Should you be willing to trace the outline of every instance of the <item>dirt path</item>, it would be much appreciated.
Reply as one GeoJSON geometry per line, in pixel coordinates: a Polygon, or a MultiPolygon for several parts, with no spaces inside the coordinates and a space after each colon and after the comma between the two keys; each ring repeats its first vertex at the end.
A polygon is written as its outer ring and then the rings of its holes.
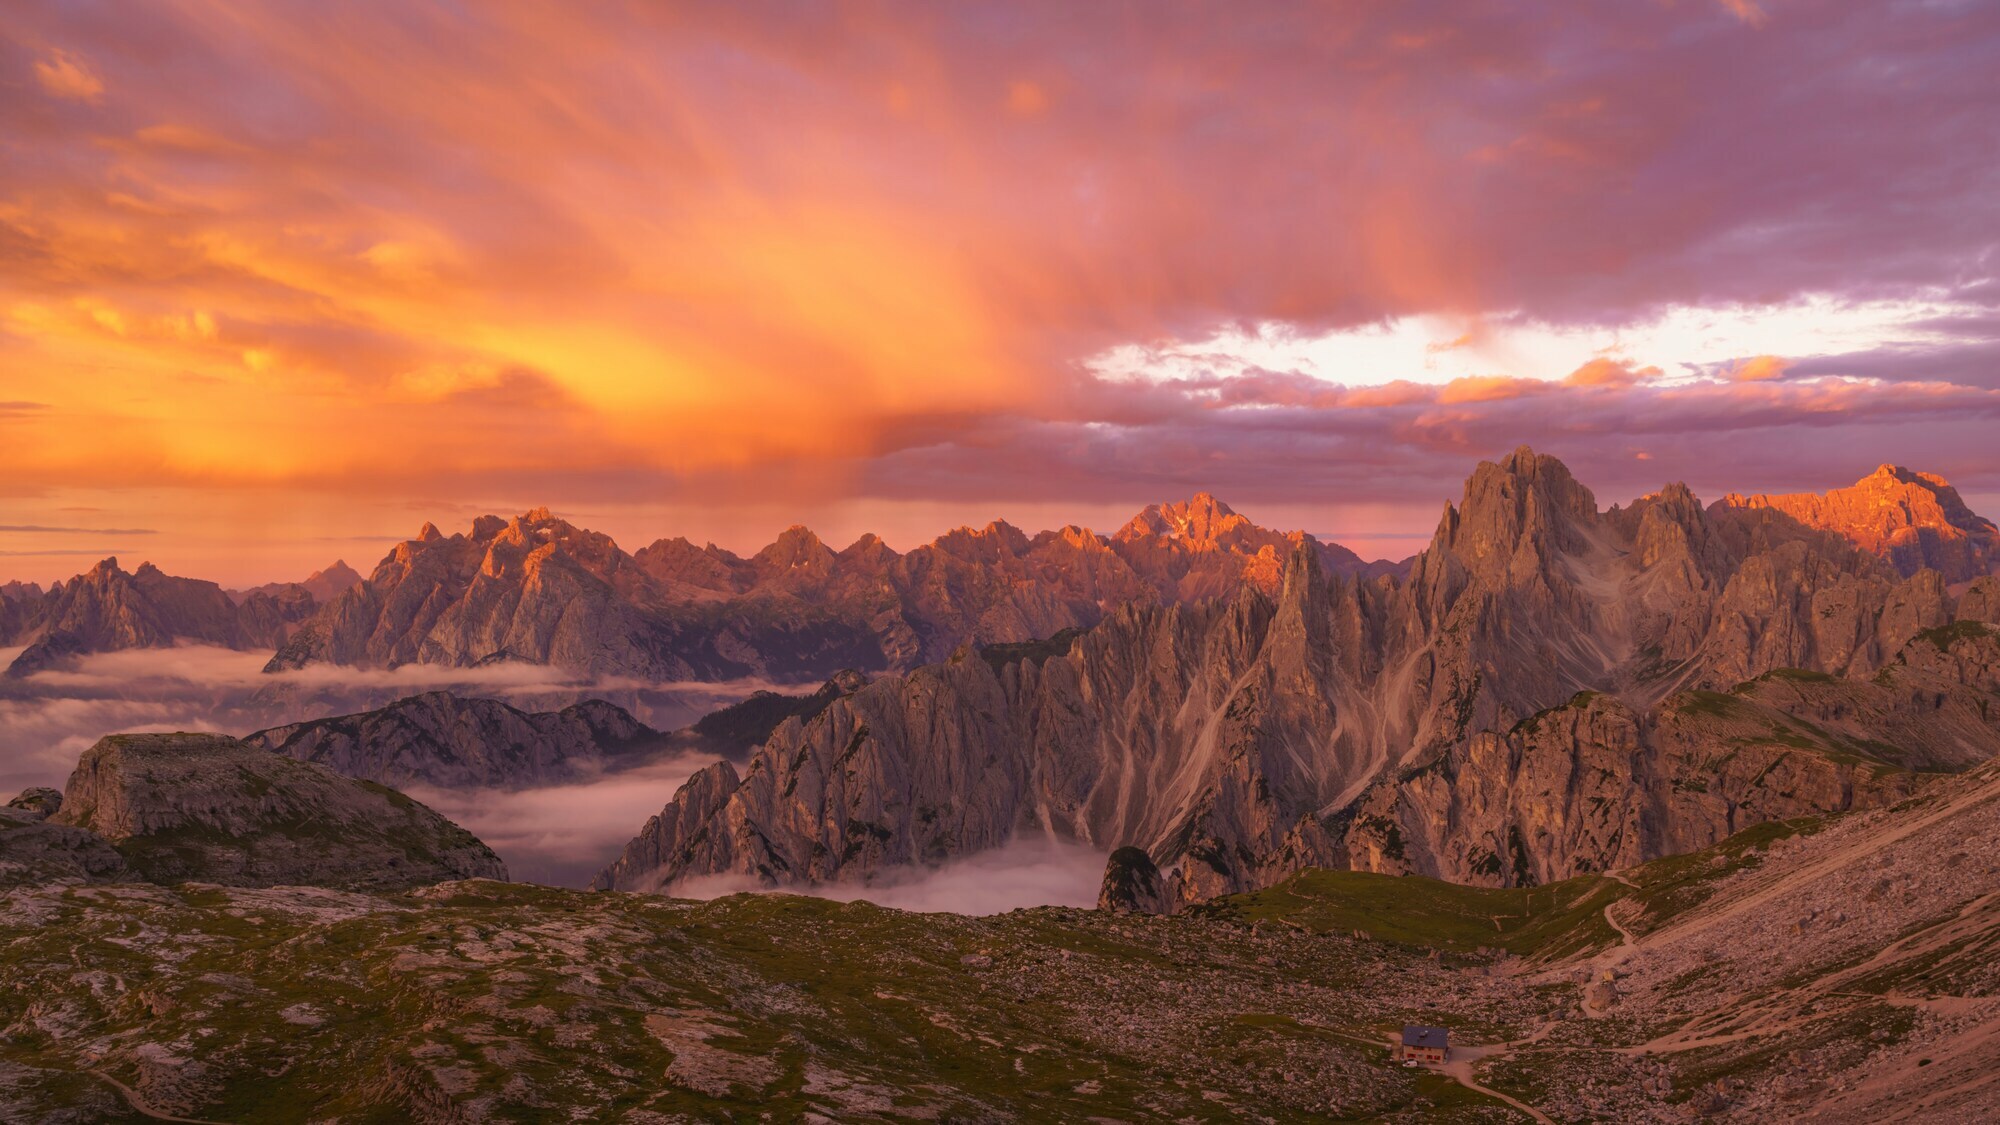
{"type": "MultiPolygon", "coordinates": [[[[1474,1074],[1475,1065],[1483,1060],[1505,1057],[1516,1045],[1534,1042],[1546,1034],[1555,1025],[1547,1024],[1525,1039],[1487,1046],[1456,1046],[1451,1048],[1451,1061],[1441,1065],[1426,1065],[1425,1069],[1444,1074],[1468,1089],[1499,1101],[1527,1115],[1540,1125],[1556,1125],[1550,1118],[1537,1109],[1508,1095],[1480,1084],[1474,1074]]],[[[1392,1052],[1401,1044],[1392,1040],[1392,1052]]]]}
{"type": "Polygon", "coordinates": [[[154,1109],[133,1089],[116,1079],[99,1071],[89,1070],[84,1072],[92,1075],[116,1088],[135,1111],[144,1116],[155,1120],[179,1123],[186,1125],[227,1125],[227,1123],[171,1115],[154,1109]]]}
{"type": "MultiPolygon", "coordinates": [[[[1591,957],[1586,963],[1589,968],[1591,979],[1585,983],[1581,1005],[1585,1017],[1595,1018],[1604,1014],[1590,997],[1591,989],[1602,971],[1622,964],[1638,951],[1639,939],[1616,917],[1615,908],[1629,900],[1621,898],[1605,905],[1603,912],[1604,921],[1620,936],[1620,945],[1591,957]]],[[[1621,873],[1611,872],[1606,876],[1629,888],[1637,889],[1637,885],[1621,873]]]]}

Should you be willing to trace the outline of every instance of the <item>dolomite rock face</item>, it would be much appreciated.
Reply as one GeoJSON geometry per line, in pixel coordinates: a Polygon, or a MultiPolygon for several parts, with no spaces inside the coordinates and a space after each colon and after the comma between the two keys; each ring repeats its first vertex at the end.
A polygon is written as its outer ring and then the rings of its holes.
{"type": "Polygon", "coordinates": [[[1843,568],[1840,559],[1811,551],[1805,542],[1796,540],[1745,561],[1724,590],[1716,606],[1708,638],[1712,682],[1745,678],[1775,667],[1796,667],[1852,675],[1870,673],[1896,654],[1916,633],[1950,622],[1951,609],[1940,574],[1924,570],[1900,582],[1843,568]]]}
{"type": "Polygon", "coordinates": [[[1770,509],[1704,508],[1679,484],[1607,513],[1556,459],[1524,450],[1478,468],[1403,581],[1329,576],[1308,544],[1291,551],[1272,594],[1245,583],[1229,597],[1186,604],[1130,603],[1060,645],[965,648],[938,664],[878,680],[807,721],[782,724],[740,772],[714,770],[664,809],[597,885],[650,888],[723,873],[775,885],[865,880],[886,867],[935,864],[1030,832],[1148,855],[1168,907],[1264,885],[1306,866],[1352,866],[1500,885],[1539,882],[1700,847],[1759,820],[1887,802],[1911,791],[1917,770],[1957,770],[2000,753],[2000,708],[1984,706],[1995,640],[1982,626],[1952,623],[1955,605],[1936,571],[1901,577],[1879,557],[1770,509]]]}
{"type": "Polygon", "coordinates": [[[401,700],[375,711],[308,721],[246,735],[245,743],[301,761],[314,762],[347,776],[399,787],[419,783],[442,787],[525,787],[563,783],[649,759],[664,748],[665,737],[613,704],[591,700],[557,712],[525,713],[496,700],[457,697],[446,692],[432,692],[401,700]]]}
{"type": "Polygon", "coordinates": [[[310,885],[343,888],[400,888],[462,878],[506,878],[504,865],[484,843],[419,803],[387,787],[342,777],[323,767],[273,754],[224,736],[201,734],[147,734],[108,736],[83,754],[67,785],[61,808],[49,823],[86,830],[107,841],[141,878],[162,883],[196,881],[235,886],[310,885]]]}
{"type": "Polygon", "coordinates": [[[593,881],[592,889],[657,890],[664,886],[671,873],[681,873],[687,868],[683,858],[706,840],[733,794],[740,786],[742,780],[731,763],[723,760],[698,772],[681,787],[672,803],[650,819],[617,860],[593,881]]]}
{"type": "Polygon", "coordinates": [[[581,674],[712,680],[757,675],[789,680],[822,679],[842,668],[903,671],[945,659],[962,644],[1020,642],[1091,624],[1126,602],[1187,602],[1226,594],[1245,584],[1275,594],[1292,551],[1310,548],[1324,567],[1343,574],[1396,572],[1395,564],[1365,564],[1350,552],[1303,534],[1268,532],[1204,493],[1185,503],[1149,507],[1113,537],[1072,526],[1031,536],[1002,522],[954,531],[902,555],[871,534],[836,552],[805,527],[793,527],[749,559],[682,539],[663,539],[628,556],[605,536],[574,527],[541,509],[511,520],[481,516],[468,532],[446,537],[433,526],[394,549],[366,582],[333,598],[271,661],[271,672],[322,662],[373,667],[419,662],[465,667],[503,660],[555,665],[581,674]]]}
{"type": "Polygon", "coordinates": [[[1917,769],[1963,769],[2000,751],[2000,732],[1979,713],[1979,689],[1942,681],[1884,686],[1818,677],[1776,676],[1733,693],[1689,692],[1671,697],[1652,713],[1635,713],[1614,697],[1590,693],[1529,719],[1505,734],[1483,731],[1427,769],[1379,785],[1362,801],[1344,842],[1346,867],[1396,874],[1418,872],[1468,884],[1535,885],[1630,866],[1663,856],[1700,850],[1756,823],[1895,803],[1916,791],[1917,769]],[[1932,687],[1949,694],[1948,715],[1916,714],[1908,699],[1932,687]],[[1854,732],[1906,734],[1917,740],[1893,746],[1854,732]]]}
{"type": "Polygon", "coordinates": [[[1988,576],[1972,580],[1960,596],[1955,607],[1955,615],[1958,619],[1975,621],[1990,624],[2000,624],[2000,577],[1988,576]]]}
{"type": "Polygon", "coordinates": [[[1775,510],[1808,527],[1831,531],[1890,562],[1905,577],[1927,568],[1941,573],[1947,582],[1960,582],[1991,574],[2000,562],[2000,527],[1969,510],[1955,488],[1939,476],[1885,464],[1853,486],[1822,494],[1729,495],[1718,503],[1735,508],[1775,510]]]}
{"type": "Polygon", "coordinates": [[[187,641],[237,649],[270,648],[282,643],[291,629],[315,611],[314,601],[302,590],[280,596],[259,592],[238,605],[216,583],[167,575],[148,562],[129,574],[112,558],[106,558],[90,570],[36,598],[26,595],[8,600],[0,622],[7,630],[0,640],[29,643],[7,670],[7,676],[19,677],[57,666],[78,655],[143,648],[163,648],[187,641]]]}

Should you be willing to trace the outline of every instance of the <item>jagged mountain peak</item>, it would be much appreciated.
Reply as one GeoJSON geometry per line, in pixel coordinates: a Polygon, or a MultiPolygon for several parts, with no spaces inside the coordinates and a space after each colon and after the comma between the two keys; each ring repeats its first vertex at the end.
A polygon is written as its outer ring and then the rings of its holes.
{"type": "Polygon", "coordinates": [[[768,546],[754,556],[753,561],[765,570],[781,572],[796,569],[823,569],[833,562],[835,553],[825,545],[818,535],[805,526],[795,524],[785,530],[768,546]]]}
{"type": "Polygon", "coordinates": [[[333,564],[308,576],[301,584],[317,601],[327,602],[364,581],[363,576],[342,560],[336,560],[333,564]]]}
{"type": "Polygon", "coordinates": [[[1885,484],[1890,482],[1919,486],[1932,491],[1955,490],[1946,478],[1941,475],[1912,469],[1891,463],[1883,463],[1869,476],[1858,482],[1857,486],[1875,482],[1885,484]]]}
{"type": "Polygon", "coordinates": [[[961,526],[939,537],[930,544],[931,549],[959,558],[990,558],[1002,555],[1019,556],[1029,548],[1029,540],[1025,533],[1004,520],[995,520],[982,527],[961,526]]]}
{"type": "Polygon", "coordinates": [[[1717,503],[1717,507],[1778,513],[1808,528],[1835,533],[1861,549],[1884,558],[1906,577],[1925,567],[1941,572],[1949,581],[1965,581],[1993,572],[2000,564],[2000,527],[1971,511],[1955,488],[1943,476],[1885,463],[1852,486],[1821,493],[1753,494],[1730,493],[1717,503]]]}
{"type": "Polygon", "coordinates": [[[838,559],[845,564],[859,566],[872,570],[893,564],[901,555],[873,532],[863,534],[847,547],[837,553],[838,559]]]}
{"type": "Polygon", "coordinates": [[[1059,543],[1073,550],[1094,553],[1110,553],[1110,548],[1105,539],[1086,527],[1075,524],[1068,524],[1061,528],[1037,537],[1037,542],[1046,541],[1052,543],[1059,543]]]}
{"type": "Polygon", "coordinates": [[[9,601],[31,601],[39,599],[46,593],[38,583],[12,580],[0,583],[0,602],[9,601]]]}
{"type": "Polygon", "coordinates": [[[1522,445],[1498,462],[1482,461],[1467,480],[1458,506],[1447,505],[1430,552],[1448,552],[1467,570],[1482,577],[1495,589],[1532,580],[1549,566],[1557,555],[1581,552],[1587,547],[1586,529],[1599,515],[1593,493],[1576,480],[1562,460],[1522,445]]]}
{"type": "Polygon", "coordinates": [[[31,608],[23,638],[30,643],[6,670],[9,676],[26,676],[91,653],[170,646],[188,640],[240,649],[281,643],[291,626],[310,612],[314,604],[308,595],[283,600],[263,596],[240,606],[214,582],[168,575],[148,561],[131,574],[121,569],[116,557],[108,557],[65,584],[59,584],[31,608]]]}
{"type": "Polygon", "coordinates": [[[1184,501],[1151,504],[1133,517],[1113,538],[1121,540],[1148,538],[1165,538],[1183,540],[1193,544],[1211,544],[1232,533],[1255,527],[1249,520],[1207,491],[1201,491],[1184,501]]]}
{"type": "Polygon", "coordinates": [[[1659,504],[1680,508],[1691,506],[1698,510],[1701,506],[1698,498],[1685,482],[1675,481],[1665,485],[1658,491],[1645,498],[1659,504]]]}

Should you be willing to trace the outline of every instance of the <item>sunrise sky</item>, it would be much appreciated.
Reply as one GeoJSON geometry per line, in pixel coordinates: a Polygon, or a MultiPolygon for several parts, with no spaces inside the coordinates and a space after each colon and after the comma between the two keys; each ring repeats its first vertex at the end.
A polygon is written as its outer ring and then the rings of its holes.
{"type": "Polygon", "coordinates": [[[0,3],[0,579],[59,579],[108,554],[235,584],[297,577],[340,556],[364,570],[415,527],[545,504],[634,548],[671,533],[751,551],[796,521],[840,545],[867,529],[907,548],[961,522],[1114,527],[1143,503],[1210,489],[1262,523],[1331,535],[1369,556],[1409,554],[1475,461],[1525,442],[1565,458],[1607,505],[1684,478],[1707,500],[1727,490],[1826,489],[1890,460],[1945,474],[1988,516],[2000,506],[2000,4],[1944,1],[1632,0],[1617,3],[1075,4],[0,3]]]}

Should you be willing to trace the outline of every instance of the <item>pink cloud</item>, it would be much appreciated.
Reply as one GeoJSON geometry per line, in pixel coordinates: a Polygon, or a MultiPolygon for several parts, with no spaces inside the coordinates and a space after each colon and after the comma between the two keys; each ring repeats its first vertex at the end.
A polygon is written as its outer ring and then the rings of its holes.
{"type": "Polygon", "coordinates": [[[104,89],[104,83],[81,58],[61,50],[50,50],[45,57],[35,62],[33,68],[37,81],[45,92],[54,97],[92,103],[99,101],[104,89]]]}

